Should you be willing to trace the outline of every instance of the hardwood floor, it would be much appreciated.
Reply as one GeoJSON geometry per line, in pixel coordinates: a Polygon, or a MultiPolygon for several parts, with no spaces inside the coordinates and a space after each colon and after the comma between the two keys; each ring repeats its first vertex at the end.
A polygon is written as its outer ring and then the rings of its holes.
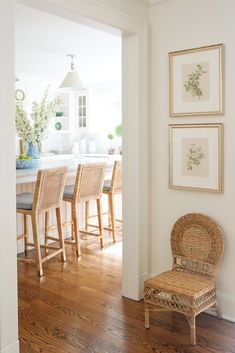
{"type": "Polygon", "coordinates": [[[204,314],[199,315],[197,319],[197,347],[190,346],[189,329],[187,322],[182,316],[176,313],[160,313],[151,315],[150,330],[145,330],[144,325],[144,314],[143,301],[137,302],[121,297],[121,242],[112,245],[111,236],[106,236],[104,250],[100,249],[99,241],[93,238],[83,243],[81,259],[76,260],[75,252],[71,245],[67,245],[67,262],[63,264],[58,256],[44,265],[44,278],[38,279],[35,268],[30,265],[18,264],[19,284],[19,329],[21,353],[141,353],[235,353],[235,324],[204,314]]]}

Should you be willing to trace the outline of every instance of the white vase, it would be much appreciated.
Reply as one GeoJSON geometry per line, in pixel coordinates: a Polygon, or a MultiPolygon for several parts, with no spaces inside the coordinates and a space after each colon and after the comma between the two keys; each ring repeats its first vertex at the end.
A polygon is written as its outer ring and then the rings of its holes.
{"type": "Polygon", "coordinates": [[[89,142],[89,148],[88,149],[89,153],[95,153],[96,151],[96,144],[94,140],[93,140],[89,142]]]}

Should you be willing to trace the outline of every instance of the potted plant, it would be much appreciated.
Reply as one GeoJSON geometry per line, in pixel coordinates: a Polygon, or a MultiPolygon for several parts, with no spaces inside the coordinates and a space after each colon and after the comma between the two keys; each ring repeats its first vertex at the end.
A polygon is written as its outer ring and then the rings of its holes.
{"type": "Polygon", "coordinates": [[[121,145],[120,143],[119,147],[119,151],[121,155],[122,153],[122,142],[121,137],[122,139],[122,123],[121,123],[117,125],[115,129],[115,132],[116,136],[120,138],[121,145]]]}
{"type": "Polygon", "coordinates": [[[110,141],[110,148],[108,150],[108,154],[114,154],[115,150],[114,146],[113,148],[113,143],[114,135],[111,133],[110,132],[107,136],[110,141]]]}
{"type": "Polygon", "coordinates": [[[57,98],[51,101],[47,101],[48,97],[49,87],[48,85],[40,102],[34,101],[32,104],[32,111],[30,119],[22,103],[23,102],[16,101],[16,114],[15,118],[16,126],[16,131],[19,137],[23,139],[28,145],[28,150],[27,155],[35,158],[39,158],[41,149],[41,143],[45,136],[47,126],[49,121],[51,117],[55,116],[56,110],[59,103],[59,99],[57,98]]]}

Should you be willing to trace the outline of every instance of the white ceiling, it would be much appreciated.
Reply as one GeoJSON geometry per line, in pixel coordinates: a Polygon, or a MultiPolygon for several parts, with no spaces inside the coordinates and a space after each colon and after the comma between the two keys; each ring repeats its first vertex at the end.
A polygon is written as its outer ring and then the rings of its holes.
{"type": "Polygon", "coordinates": [[[67,72],[69,67],[69,61],[66,55],[72,53],[78,54],[78,70],[82,79],[85,83],[109,81],[120,81],[121,73],[121,38],[116,36],[81,25],[22,5],[16,4],[15,48],[16,58],[16,72],[19,77],[25,76],[39,77],[49,82],[54,80],[58,86],[67,72]]]}

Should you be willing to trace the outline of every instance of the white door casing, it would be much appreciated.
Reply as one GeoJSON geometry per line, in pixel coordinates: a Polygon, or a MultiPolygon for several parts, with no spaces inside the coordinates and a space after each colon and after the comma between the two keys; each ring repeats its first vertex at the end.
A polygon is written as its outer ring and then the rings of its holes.
{"type": "MultiPolygon", "coordinates": [[[[149,100],[149,67],[148,63],[149,57],[148,53],[149,45],[148,40],[149,34],[146,10],[146,20],[141,17],[133,16],[110,6],[110,1],[80,0],[73,1],[57,0],[44,1],[34,0],[18,0],[19,3],[90,26],[122,35],[123,41],[123,71],[122,75],[123,85],[123,194],[123,269],[122,292],[123,296],[136,300],[142,299],[143,283],[149,272],[149,253],[148,249],[150,236],[149,227],[149,157],[149,100]]],[[[0,4],[1,8],[0,15],[4,16],[2,8],[6,7],[8,12],[7,21],[10,31],[4,33],[7,38],[10,62],[8,64],[5,57],[1,68],[8,83],[7,88],[0,79],[0,90],[5,89],[5,106],[7,107],[1,115],[7,117],[7,123],[2,124],[0,134],[8,138],[0,142],[0,154],[10,148],[9,158],[4,157],[5,172],[1,174],[2,182],[9,183],[11,191],[9,196],[1,183],[7,205],[4,219],[1,213],[0,219],[1,235],[0,243],[5,247],[0,246],[1,256],[7,250],[8,256],[4,257],[4,268],[9,269],[7,274],[0,266],[1,278],[4,278],[4,284],[6,288],[11,288],[11,296],[6,295],[6,291],[2,289],[2,279],[0,290],[1,301],[0,308],[10,306],[9,317],[5,320],[4,311],[0,310],[0,331],[1,353],[18,353],[16,290],[16,278],[15,214],[15,189],[11,186],[15,184],[15,154],[14,143],[15,137],[14,124],[10,119],[14,113],[14,65],[13,60],[14,54],[13,25],[9,19],[13,21],[13,0],[8,1],[0,4]],[[8,236],[7,240],[3,238],[2,230],[6,229],[8,236]],[[10,227],[5,223],[8,218],[12,219],[10,227]],[[7,65],[9,70],[3,69],[7,65]],[[5,332],[8,324],[8,333],[5,332]]],[[[7,24],[1,21],[2,33],[7,24]]],[[[113,4],[122,2],[113,0],[113,4]]]]}

